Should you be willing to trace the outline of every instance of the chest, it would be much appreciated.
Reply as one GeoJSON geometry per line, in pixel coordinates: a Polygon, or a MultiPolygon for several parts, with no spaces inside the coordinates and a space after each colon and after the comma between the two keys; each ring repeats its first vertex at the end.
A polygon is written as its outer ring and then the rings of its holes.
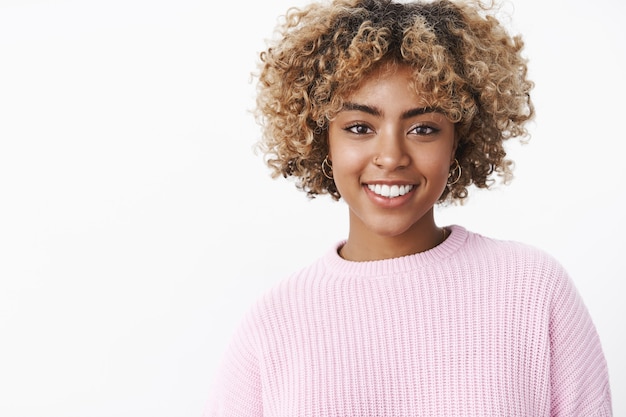
{"type": "Polygon", "coordinates": [[[323,416],[545,416],[549,409],[549,350],[548,321],[546,316],[528,308],[527,302],[521,294],[496,300],[480,290],[424,292],[405,287],[387,288],[375,291],[364,292],[357,296],[335,292],[295,307],[277,327],[274,339],[266,342],[262,369],[264,390],[271,415],[323,416]]]}

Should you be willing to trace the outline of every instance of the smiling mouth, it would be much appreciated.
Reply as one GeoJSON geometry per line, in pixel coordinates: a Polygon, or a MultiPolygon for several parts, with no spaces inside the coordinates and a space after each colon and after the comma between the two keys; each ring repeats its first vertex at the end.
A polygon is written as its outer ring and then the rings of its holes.
{"type": "Polygon", "coordinates": [[[398,185],[376,184],[367,184],[367,187],[374,193],[380,196],[387,198],[393,198],[397,197],[402,196],[408,193],[413,189],[414,185],[398,185]]]}

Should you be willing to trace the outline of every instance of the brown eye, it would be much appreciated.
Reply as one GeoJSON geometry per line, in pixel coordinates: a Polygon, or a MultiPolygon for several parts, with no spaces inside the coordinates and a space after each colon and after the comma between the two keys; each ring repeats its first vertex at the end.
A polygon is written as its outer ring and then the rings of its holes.
{"type": "Polygon", "coordinates": [[[372,133],[372,129],[370,129],[367,125],[361,124],[355,124],[348,126],[345,130],[353,134],[362,135],[372,133]]]}
{"type": "Polygon", "coordinates": [[[433,134],[439,131],[439,130],[427,125],[418,125],[420,126],[416,126],[409,132],[419,135],[428,135],[433,134]]]}

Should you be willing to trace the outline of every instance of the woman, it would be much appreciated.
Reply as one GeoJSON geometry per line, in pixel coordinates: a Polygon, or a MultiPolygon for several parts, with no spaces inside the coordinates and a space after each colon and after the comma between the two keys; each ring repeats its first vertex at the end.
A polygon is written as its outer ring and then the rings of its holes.
{"type": "Polygon", "coordinates": [[[339,0],[288,11],[279,39],[261,55],[258,103],[259,119],[265,131],[261,146],[275,175],[296,178],[298,186],[312,197],[324,193],[348,203],[350,224],[348,237],[311,265],[292,275],[258,301],[239,328],[225,357],[206,414],[212,416],[610,416],[612,412],[606,364],[594,325],[567,273],[550,255],[524,244],[487,238],[457,225],[438,227],[433,214],[436,203],[463,201],[470,185],[486,189],[496,175],[506,180],[511,174],[502,141],[526,135],[525,123],[534,116],[521,37],[513,37],[479,4],[444,1],[405,4],[381,0],[339,0]]]}

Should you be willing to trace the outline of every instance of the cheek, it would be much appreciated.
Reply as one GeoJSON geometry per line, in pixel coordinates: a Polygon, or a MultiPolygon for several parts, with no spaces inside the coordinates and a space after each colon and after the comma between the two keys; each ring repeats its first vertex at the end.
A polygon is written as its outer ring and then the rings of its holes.
{"type": "Polygon", "coordinates": [[[414,154],[414,160],[417,166],[419,166],[421,170],[428,172],[432,175],[443,175],[447,176],[450,164],[450,152],[446,149],[442,149],[431,152],[418,152],[414,154]]]}
{"type": "Polygon", "coordinates": [[[355,143],[339,140],[335,140],[329,139],[329,157],[331,160],[333,165],[333,169],[337,171],[349,171],[362,167],[363,163],[367,158],[368,153],[365,147],[359,146],[355,143]]]}
{"type": "Polygon", "coordinates": [[[342,142],[333,134],[332,129],[329,131],[328,142],[328,154],[330,159],[334,161],[335,159],[339,159],[344,152],[342,142]]]}
{"type": "Polygon", "coordinates": [[[336,149],[331,159],[332,160],[333,172],[336,184],[340,184],[345,182],[351,178],[358,177],[360,172],[362,169],[362,165],[360,162],[358,153],[351,153],[344,150],[336,149]]]}

